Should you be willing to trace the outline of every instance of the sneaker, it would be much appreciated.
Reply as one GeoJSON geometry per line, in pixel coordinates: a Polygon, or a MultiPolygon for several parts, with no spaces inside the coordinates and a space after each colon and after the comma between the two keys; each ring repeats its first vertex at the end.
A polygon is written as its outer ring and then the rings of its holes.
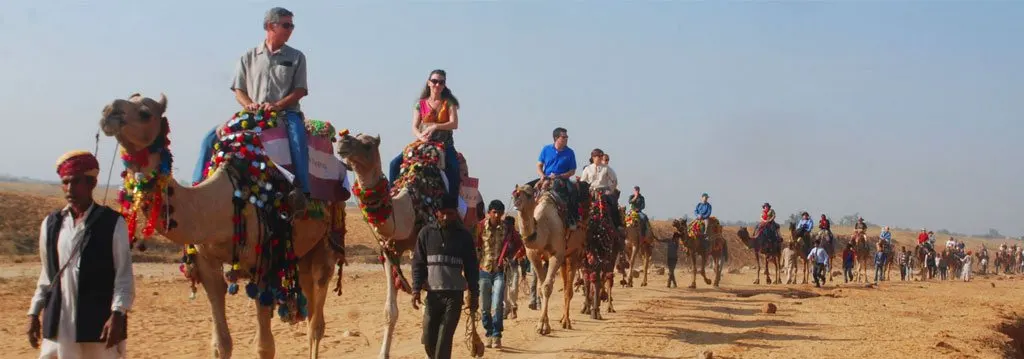
{"type": "Polygon", "coordinates": [[[494,338],[488,337],[487,339],[486,348],[493,348],[494,342],[494,338]]]}
{"type": "Polygon", "coordinates": [[[493,339],[493,348],[498,349],[500,349],[502,346],[500,337],[496,337],[494,338],[493,339]]]}

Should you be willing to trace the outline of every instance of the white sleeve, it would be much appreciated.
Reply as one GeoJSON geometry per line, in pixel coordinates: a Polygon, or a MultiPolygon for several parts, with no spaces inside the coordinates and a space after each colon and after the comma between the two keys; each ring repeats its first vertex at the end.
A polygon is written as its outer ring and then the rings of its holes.
{"type": "Polygon", "coordinates": [[[39,315],[46,305],[44,295],[46,289],[50,283],[49,277],[47,272],[48,264],[48,259],[46,247],[47,233],[47,224],[49,217],[42,221],[39,237],[39,251],[41,268],[35,292],[32,298],[28,315],[39,315]]]}
{"type": "Polygon", "coordinates": [[[131,256],[131,250],[128,241],[127,227],[123,218],[119,217],[116,223],[112,238],[112,244],[115,274],[113,300],[111,306],[111,310],[126,313],[131,309],[134,299],[135,294],[134,277],[131,256]]]}

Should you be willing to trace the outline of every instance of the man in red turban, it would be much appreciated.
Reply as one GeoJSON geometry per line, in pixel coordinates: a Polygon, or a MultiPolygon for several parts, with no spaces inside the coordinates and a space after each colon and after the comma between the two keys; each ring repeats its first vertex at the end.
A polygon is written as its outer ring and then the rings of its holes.
{"type": "Polygon", "coordinates": [[[56,165],[56,171],[60,177],[67,206],[48,215],[41,225],[39,238],[41,270],[28,315],[27,335],[31,346],[41,349],[40,358],[115,358],[124,357],[126,345],[127,311],[131,308],[134,298],[134,281],[126,223],[117,211],[94,202],[92,193],[96,186],[99,167],[97,160],[91,153],[83,151],[71,151],[60,157],[56,165]]]}

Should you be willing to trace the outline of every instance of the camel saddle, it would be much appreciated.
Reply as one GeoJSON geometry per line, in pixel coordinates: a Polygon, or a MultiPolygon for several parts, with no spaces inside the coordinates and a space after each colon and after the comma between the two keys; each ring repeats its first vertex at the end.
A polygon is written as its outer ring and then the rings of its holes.
{"type": "Polygon", "coordinates": [[[560,218],[564,223],[568,223],[569,213],[568,207],[570,199],[566,196],[571,187],[577,194],[577,201],[578,215],[577,228],[581,229],[586,227],[587,221],[584,216],[588,211],[591,197],[589,189],[589,185],[585,182],[574,182],[559,178],[554,180],[541,179],[540,188],[536,195],[538,199],[542,196],[548,196],[556,205],[560,218]]]}
{"type": "Polygon", "coordinates": [[[626,213],[624,220],[626,227],[632,228],[630,227],[640,226],[640,232],[642,237],[647,237],[650,224],[647,216],[642,214],[638,211],[631,209],[626,213]]]}
{"type": "MultiPolygon", "coordinates": [[[[347,168],[340,158],[335,156],[333,146],[335,130],[329,122],[310,119],[305,119],[307,137],[310,198],[314,200],[330,202],[345,202],[351,197],[347,179],[347,168]]],[[[263,118],[261,114],[242,113],[240,116],[227,121],[226,128],[242,130],[237,132],[251,132],[259,134],[264,152],[276,166],[285,170],[289,176],[294,176],[295,168],[290,155],[290,143],[283,119],[273,118],[263,118]]],[[[204,171],[205,177],[210,174],[204,171]]],[[[216,149],[212,152],[216,157],[216,149]]]]}
{"type": "Polygon", "coordinates": [[[415,141],[403,148],[401,171],[391,190],[391,195],[395,196],[404,188],[412,198],[416,214],[416,222],[418,226],[437,221],[434,214],[441,206],[442,198],[447,192],[442,166],[444,153],[443,144],[439,142],[429,141],[415,141]]]}

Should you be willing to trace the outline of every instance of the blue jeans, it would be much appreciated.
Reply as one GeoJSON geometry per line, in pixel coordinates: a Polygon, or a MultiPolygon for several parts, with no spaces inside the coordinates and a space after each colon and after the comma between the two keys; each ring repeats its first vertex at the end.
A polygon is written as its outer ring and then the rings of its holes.
{"type": "MultiPolygon", "coordinates": [[[[460,166],[454,146],[444,145],[445,168],[444,173],[448,180],[448,185],[447,194],[458,196],[461,184],[460,166]]],[[[390,184],[393,186],[400,173],[403,158],[403,154],[401,153],[393,158],[389,165],[389,176],[390,184]]]]}
{"type": "Polygon", "coordinates": [[[500,271],[493,273],[481,270],[479,274],[480,303],[482,324],[486,332],[486,336],[500,338],[503,330],[504,300],[505,286],[504,273],[500,271]]]}
{"type": "MultiPolygon", "coordinates": [[[[297,178],[304,193],[310,193],[308,175],[309,177],[309,161],[307,137],[303,116],[300,112],[294,111],[285,111],[286,120],[285,122],[292,164],[293,164],[295,169],[294,173],[297,178]]],[[[217,140],[216,129],[221,126],[217,126],[208,132],[201,143],[200,154],[197,165],[193,174],[193,183],[198,182],[202,180],[204,176],[204,167],[209,160],[212,154],[212,144],[217,140]]]]}

